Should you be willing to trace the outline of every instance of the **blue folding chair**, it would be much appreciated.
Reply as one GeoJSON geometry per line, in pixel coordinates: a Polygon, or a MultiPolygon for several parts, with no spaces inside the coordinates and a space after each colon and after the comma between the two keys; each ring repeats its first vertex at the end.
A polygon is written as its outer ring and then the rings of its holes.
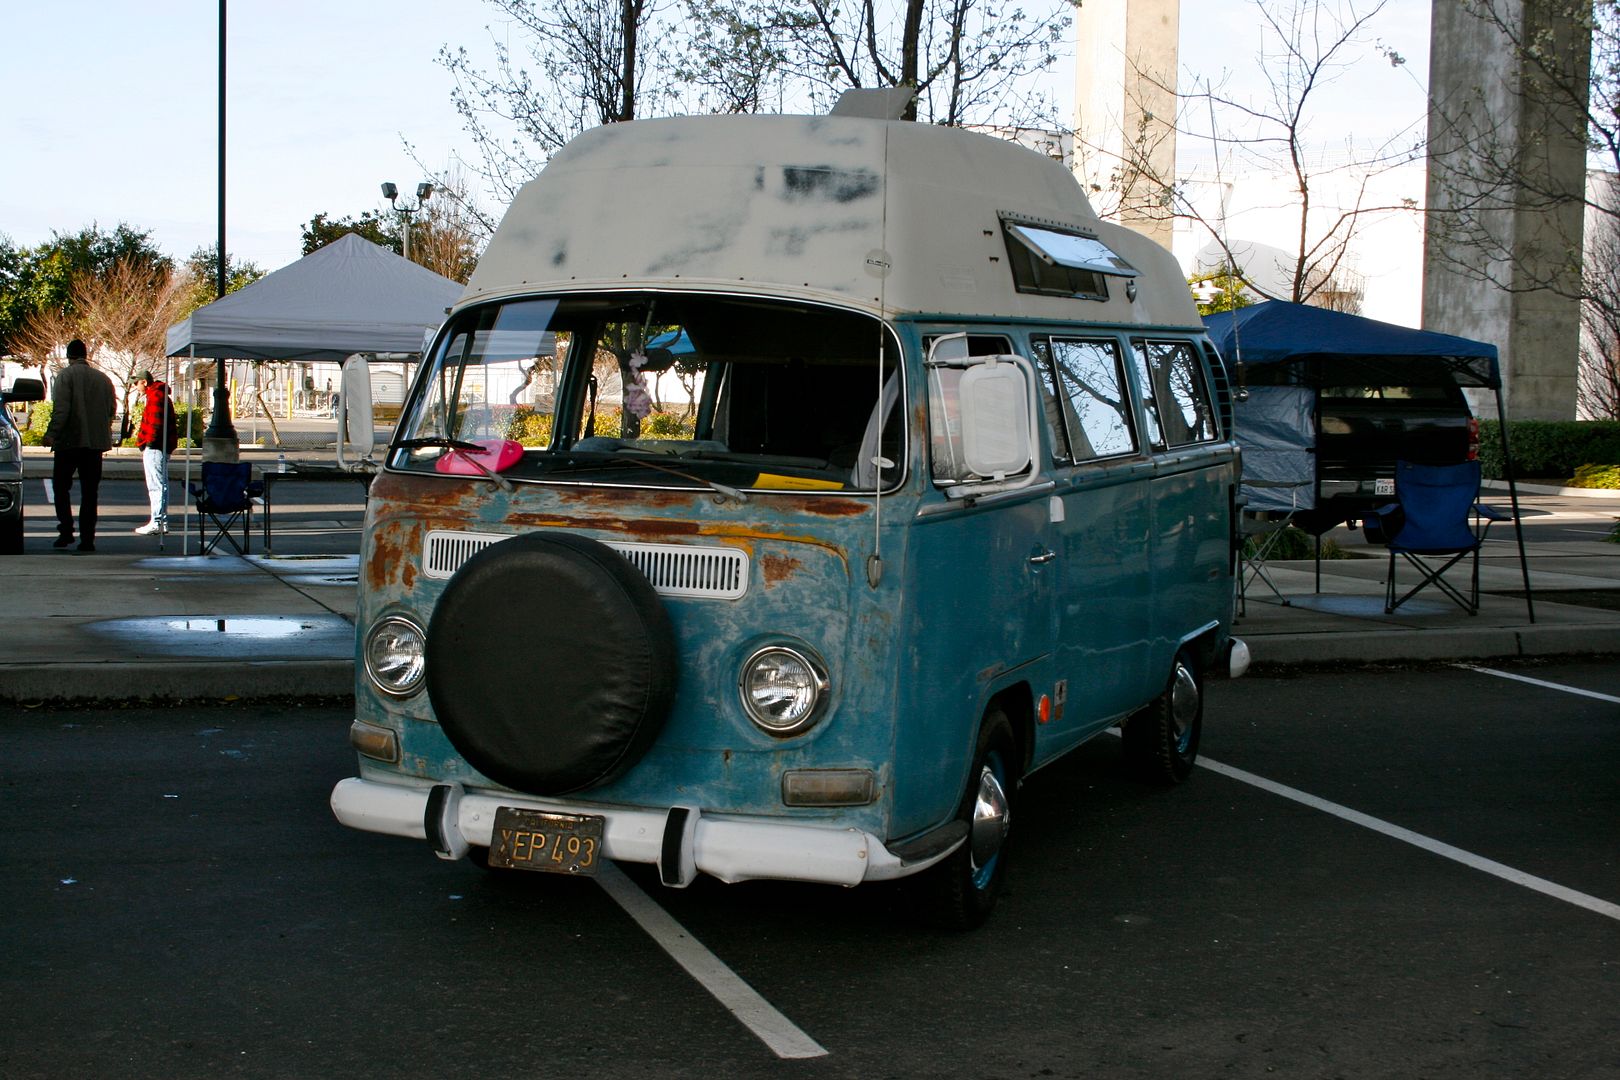
{"type": "Polygon", "coordinates": [[[198,513],[200,553],[207,554],[223,539],[242,555],[248,554],[252,506],[263,495],[263,482],[252,480],[250,463],[203,462],[200,467],[202,483],[189,485],[198,513]],[[242,522],[243,538],[239,545],[230,532],[237,521],[242,522]],[[210,521],[216,530],[212,540],[207,539],[207,531],[210,521]]]}
{"type": "Polygon", "coordinates": [[[1473,616],[1479,610],[1479,552],[1491,523],[1511,516],[1478,503],[1481,475],[1477,460],[1449,466],[1432,466],[1400,461],[1396,462],[1395,502],[1372,512],[1368,533],[1380,532],[1391,555],[1386,584],[1386,614],[1391,613],[1431,584],[1473,616]],[[1396,569],[1398,556],[1417,569],[1422,579],[1397,599],[1396,569]],[[1467,595],[1442,576],[1461,560],[1472,557],[1470,586],[1467,595]]]}

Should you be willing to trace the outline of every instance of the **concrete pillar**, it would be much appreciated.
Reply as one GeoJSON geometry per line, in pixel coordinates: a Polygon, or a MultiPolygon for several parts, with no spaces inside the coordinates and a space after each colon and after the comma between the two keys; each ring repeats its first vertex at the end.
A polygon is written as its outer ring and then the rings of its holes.
{"type": "Polygon", "coordinates": [[[1464,3],[1433,3],[1430,66],[1429,156],[1423,302],[1423,327],[1494,343],[1499,348],[1508,416],[1517,419],[1571,419],[1575,416],[1580,327],[1579,291],[1585,169],[1584,106],[1537,90],[1543,78],[1513,41],[1550,40],[1568,71],[1567,84],[1585,88],[1591,37],[1579,30],[1581,0],[1481,0],[1512,28],[1507,35],[1464,3]]]}
{"type": "Polygon", "coordinates": [[[1076,162],[1082,181],[1100,212],[1117,209],[1116,220],[1170,248],[1174,225],[1164,191],[1175,179],[1175,126],[1180,0],[1085,0],[1075,13],[1077,40],[1076,89],[1076,162]]]}

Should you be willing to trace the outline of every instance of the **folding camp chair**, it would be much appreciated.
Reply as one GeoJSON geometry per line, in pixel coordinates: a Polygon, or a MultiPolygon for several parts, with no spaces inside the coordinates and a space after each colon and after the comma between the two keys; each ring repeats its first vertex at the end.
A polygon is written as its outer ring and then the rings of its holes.
{"type": "Polygon", "coordinates": [[[198,513],[200,553],[207,555],[223,538],[241,555],[247,554],[250,533],[252,507],[263,493],[263,483],[251,479],[251,463],[203,462],[200,467],[202,483],[189,485],[198,513]],[[239,545],[229,531],[239,520],[242,524],[243,538],[239,545]],[[212,540],[207,539],[208,526],[211,521],[216,530],[212,540]]]}
{"type": "Polygon", "coordinates": [[[1238,577],[1239,616],[1246,616],[1247,591],[1257,582],[1265,585],[1283,606],[1290,606],[1290,601],[1284,596],[1271,576],[1267,564],[1298,511],[1298,486],[1293,483],[1276,483],[1248,478],[1245,482],[1246,495],[1250,489],[1261,488],[1288,489],[1291,505],[1285,508],[1257,510],[1244,506],[1240,508],[1239,523],[1240,563],[1238,577]]]}
{"type": "Polygon", "coordinates": [[[1471,615],[1479,613],[1479,552],[1491,523],[1511,516],[1478,503],[1482,472],[1477,461],[1447,466],[1428,466],[1398,460],[1395,479],[1396,502],[1375,510],[1369,524],[1382,533],[1391,556],[1386,583],[1386,613],[1391,613],[1423,589],[1433,584],[1471,615]],[[1422,579],[1397,599],[1396,569],[1398,556],[1417,569],[1422,579]],[[1471,557],[1470,589],[1466,595],[1442,576],[1463,559],[1471,557]]]}

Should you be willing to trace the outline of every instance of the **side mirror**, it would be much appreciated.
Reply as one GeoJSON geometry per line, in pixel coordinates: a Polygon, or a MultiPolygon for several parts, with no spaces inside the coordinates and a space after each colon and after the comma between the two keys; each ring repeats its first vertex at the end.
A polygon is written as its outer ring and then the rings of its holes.
{"type": "Polygon", "coordinates": [[[962,426],[963,461],[976,476],[999,481],[1028,469],[1031,461],[1029,387],[1024,371],[1015,363],[990,357],[985,364],[966,370],[959,385],[962,426]]]}
{"type": "Polygon", "coordinates": [[[1038,376],[1028,361],[1015,355],[967,356],[965,334],[938,339],[927,363],[929,377],[931,468],[935,483],[951,498],[965,498],[1027,486],[1035,480],[1034,462],[1040,435],[1036,427],[1038,376]]]}
{"type": "Polygon", "coordinates": [[[343,362],[341,374],[337,453],[338,464],[346,467],[350,464],[345,453],[346,446],[360,463],[369,458],[375,446],[375,435],[372,387],[367,355],[355,353],[343,362]]]}
{"type": "Polygon", "coordinates": [[[0,392],[0,398],[6,403],[40,401],[44,399],[44,385],[41,380],[30,378],[16,378],[10,389],[0,392]]]}

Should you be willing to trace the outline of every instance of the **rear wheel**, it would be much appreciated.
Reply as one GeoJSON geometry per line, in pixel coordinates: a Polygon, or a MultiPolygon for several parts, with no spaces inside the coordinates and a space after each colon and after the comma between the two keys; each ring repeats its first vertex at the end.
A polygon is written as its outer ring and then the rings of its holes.
{"type": "Polygon", "coordinates": [[[968,930],[981,925],[993,909],[1006,873],[1006,842],[1011,826],[1010,795],[1018,778],[1011,724],[999,709],[990,710],[981,727],[973,765],[959,809],[959,817],[968,827],[967,841],[945,859],[920,875],[917,881],[923,912],[928,922],[945,929],[968,930]]]}
{"type": "Polygon", "coordinates": [[[1179,784],[1188,777],[1196,760],[1200,738],[1203,707],[1203,683],[1196,662],[1184,649],[1176,658],[1167,687],[1152,703],[1127,719],[1122,728],[1124,750],[1127,763],[1147,781],[1167,785],[1179,784]]]}

